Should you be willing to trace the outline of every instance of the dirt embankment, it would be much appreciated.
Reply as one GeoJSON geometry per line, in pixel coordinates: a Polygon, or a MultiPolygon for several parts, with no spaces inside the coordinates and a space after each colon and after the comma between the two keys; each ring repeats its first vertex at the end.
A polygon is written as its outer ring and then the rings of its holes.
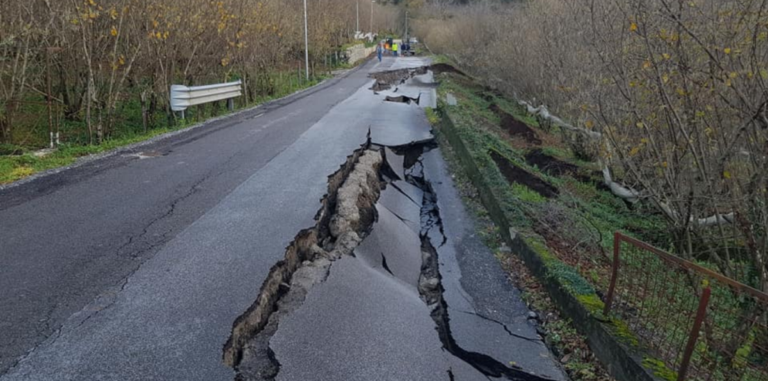
{"type": "Polygon", "coordinates": [[[555,187],[534,175],[512,163],[507,158],[492,150],[489,154],[510,184],[518,184],[523,185],[535,191],[545,198],[556,198],[559,194],[559,190],[555,187]]]}
{"type": "Polygon", "coordinates": [[[541,145],[542,141],[536,132],[526,124],[516,119],[512,115],[501,109],[496,103],[489,105],[489,109],[501,118],[500,127],[513,137],[521,137],[529,143],[536,145],[541,145]]]}

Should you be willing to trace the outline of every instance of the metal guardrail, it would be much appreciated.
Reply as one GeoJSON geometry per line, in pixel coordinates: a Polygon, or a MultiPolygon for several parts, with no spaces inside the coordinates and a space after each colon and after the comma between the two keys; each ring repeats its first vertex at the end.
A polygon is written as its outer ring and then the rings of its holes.
{"type": "Polygon", "coordinates": [[[180,85],[171,85],[171,110],[181,112],[183,119],[185,110],[189,107],[222,100],[228,100],[228,109],[233,110],[234,106],[233,99],[242,96],[242,80],[226,83],[191,87],[180,85]]]}
{"type": "Polygon", "coordinates": [[[768,381],[768,294],[762,292],[695,263],[682,259],[648,244],[617,232],[614,236],[614,256],[610,287],[606,296],[604,314],[618,316],[632,335],[667,367],[671,374],[665,374],[666,378],[674,378],[678,380],[723,380],[768,381]]]}

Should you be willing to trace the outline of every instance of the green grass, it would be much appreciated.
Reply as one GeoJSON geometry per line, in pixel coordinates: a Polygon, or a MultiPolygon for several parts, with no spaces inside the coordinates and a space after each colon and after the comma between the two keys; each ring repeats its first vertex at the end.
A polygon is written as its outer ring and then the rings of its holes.
{"type": "MultiPolygon", "coordinates": [[[[100,145],[90,145],[84,146],[67,144],[60,146],[58,150],[44,157],[37,157],[31,153],[15,156],[0,156],[0,184],[4,184],[19,180],[40,172],[69,165],[73,163],[80,157],[102,153],[114,149],[143,141],[174,130],[173,128],[157,128],[147,133],[106,140],[100,145]]],[[[187,125],[180,125],[179,129],[187,125]]]]}
{"type": "MultiPolygon", "coordinates": [[[[620,200],[605,190],[597,189],[595,183],[579,181],[569,176],[555,177],[527,164],[524,158],[526,151],[512,147],[498,127],[499,117],[489,110],[489,105],[494,104],[533,127],[537,127],[535,118],[524,114],[525,110],[507,99],[466,79],[451,75],[443,76],[439,90],[441,100],[447,92],[453,94],[459,100],[458,105],[449,107],[441,102],[440,107],[454,122],[457,133],[465,144],[473,158],[513,227],[524,235],[531,248],[539,254],[547,267],[548,276],[556,278],[568,291],[579,299],[592,313],[601,313],[602,304],[596,294],[595,288],[606,283],[599,272],[574,267],[565,263],[548,248],[547,242],[534,231],[537,221],[548,212],[557,211],[563,213],[557,217],[573,224],[563,224],[567,230],[571,226],[580,226],[580,230],[555,232],[561,237],[579,236],[582,231],[599,231],[600,245],[610,251],[614,230],[660,232],[663,228],[663,221],[657,218],[632,211],[620,200]],[[530,172],[561,189],[560,198],[549,200],[523,185],[508,183],[489,155],[489,151],[494,151],[505,157],[517,166],[530,172]]],[[[582,168],[584,174],[595,170],[595,164],[576,161],[568,150],[558,147],[543,147],[544,153],[572,163],[582,168]]],[[[599,264],[599,251],[585,254],[593,256],[590,260],[599,264]]]]}
{"type": "MultiPolygon", "coordinates": [[[[601,245],[608,250],[612,247],[612,238],[614,230],[620,230],[627,234],[658,243],[658,238],[664,236],[665,225],[661,217],[632,210],[621,200],[605,190],[598,189],[594,183],[580,181],[568,176],[558,177],[552,176],[525,162],[525,151],[511,147],[497,126],[499,119],[488,107],[494,103],[519,119],[535,126],[530,116],[520,115],[524,110],[501,95],[492,93],[468,79],[444,74],[438,91],[440,99],[444,99],[446,93],[452,93],[459,101],[457,106],[447,106],[441,101],[440,106],[453,120],[458,134],[466,145],[510,220],[516,224],[517,230],[533,227],[532,215],[541,211],[536,206],[548,201],[535,192],[522,185],[509,183],[500,172],[488,154],[490,150],[496,151],[516,165],[536,175],[560,189],[561,195],[555,202],[563,205],[568,217],[590,230],[598,229],[602,237],[601,245]]],[[[597,168],[596,163],[585,163],[574,159],[570,151],[560,147],[541,147],[545,154],[570,162],[580,167],[580,173],[589,174],[597,168]]]]}
{"type": "MultiPolygon", "coordinates": [[[[665,295],[645,299],[642,303],[645,316],[642,320],[643,328],[632,332],[639,322],[633,320],[631,325],[616,316],[603,316],[603,303],[596,290],[605,292],[610,276],[609,256],[613,246],[613,233],[617,230],[674,253],[672,241],[663,217],[650,206],[641,203],[630,207],[603,187],[596,186],[602,182],[599,164],[577,160],[569,150],[558,146],[540,147],[543,153],[578,166],[578,176],[553,176],[526,163],[525,156],[532,147],[511,146],[507,135],[498,128],[499,118],[488,109],[492,103],[535,128],[535,118],[521,114],[526,111],[502,96],[465,78],[450,74],[442,74],[439,78],[439,111],[443,120],[442,126],[451,121],[456,133],[466,147],[483,180],[482,189],[489,188],[512,228],[519,232],[545,265],[547,277],[555,279],[595,317],[611,323],[614,336],[630,346],[641,346],[647,338],[644,332],[660,332],[670,343],[685,343],[689,331],[676,326],[676,321],[651,318],[673,311],[686,311],[686,306],[697,299],[682,277],[678,280],[673,270],[659,260],[640,260],[627,248],[622,249],[624,271],[661,275],[668,272],[665,295]],[[523,185],[507,181],[490,157],[489,152],[496,152],[515,165],[532,173],[560,189],[560,197],[547,199],[523,185]],[[442,101],[449,92],[459,100],[457,106],[448,106],[442,101]],[[582,247],[578,250],[567,248],[576,243],[582,247]]],[[[704,340],[698,340],[693,361],[706,364],[705,356],[718,365],[714,379],[726,379],[725,373],[734,369],[743,370],[745,379],[760,379],[764,374],[749,365],[763,364],[764,356],[754,350],[756,337],[762,333],[755,330],[748,331],[746,339],[738,338],[741,315],[754,306],[734,296],[728,288],[713,286],[713,304],[723,309],[711,318],[714,324],[724,332],[732,332],[739,345],[734,359],[721,355],[704,340]]],[[[676,373],[659,360],[647,357],[643,364],[663,379],[676,379],[676,373]]],[[[638,290],[642,285],[631,285],[631,278],[645,283],[644,277],[624,277],[625,288],[638,290]]],[[[744,283],[751,284],[755,279],[742,279],[744,283]]],[[[711,264],[699,263],[705,267],[712,268],[711,264]]],[[[547,136],[546,142],[552,141],[553,136],[547,136]]]]}
{"type": "MultiPolygon", "coordinates": [[[[0,184],[7,184],[44,171],[70,165],[80,157],[102,153],[117,148],[147,140],[156,136],[185,128],[213,117],[225,115],[229,113],[225,106],[208,104],[187,109],[187,119],[169,122],[163,113],[155,114],[150,121],[152,128],[145,132],[143,128],[141,108],[136,91],[128,91],[126,100],[118,105],[114,128],[108,132],[102,144],[89,144],[89,135],[84,121],[61,121],[60,130],[66,141],[52,153],[43,157],[36,157],[32,152],[47,145],[47,108],[35,99],[31,99],[22,111],[24,115],[41,115],[46,117],[18,118],[20,128],[16,129],[17,135],[26,134],[16,139],[27,141],[27,146],[5,144],[0,145],[0,184]]],[[[298,81],[294,72],[289,73],[267,73],[251,80],[258,80],[257,92],[249,104],[238,104],[239,108],[251,107],[286,96],[296,91],[316,85],[328,77],[321,75],[307,81],[298,81]]]]}
{"type": "Polygon", "coordinates": [[[515,183],[516,184],[512,184],[512,193],[520,200],[525,202],[538,204],[547,202],[547,199],[539,194],[538,192],[532,190],[524,185],[519,184],[515,183]]]}
{"type": "Polygon", "coordinates": [[[444,55],[435,55],[433,56],[432,57],[432,62],[435,64],[442,64],[440,63],[450,64],[456,66],[452,60],[448,57],[444,55]]]}
{"type": "Polygon", "coordinates": [[[429,107],[425,108],[425,111],[427,118],[431,125],[435,126],[436,125],[440,122],[440,117],[438,113],[433,108],[429,107]]]}

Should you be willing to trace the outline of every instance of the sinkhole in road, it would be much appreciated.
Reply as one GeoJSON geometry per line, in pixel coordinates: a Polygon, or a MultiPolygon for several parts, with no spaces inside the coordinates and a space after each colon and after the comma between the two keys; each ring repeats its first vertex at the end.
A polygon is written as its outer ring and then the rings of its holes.
{"type": "MultiPolygon", "coordinates": [[[[273,266],[255,302],[234,322],[230,338],[224,347],[224,362],[236,370],[236,381],[274,380],[283,372],[289,373],[287,365],[283,365],[272,340],[279,334],[280,324],[305,311],[301,309],[315,293],[310,293],[314,287],[330,280],[332,268],[344,258],[356,257],[403,283],[411,283],[417,296],[428,308],[423,312],[429,314],[443,349],[487,378],[535,381],[547,380],[516,367],[506,365],[485,354],[468,351],[460,347],[452,335],[436,247],[444,246],[447,241],[435,191],[424,172],[423,155],[438,146],[434,140],[395,147],[385,147],[372,144],[370,140],[353,152],[339,170],[328,177],[328,191],[315,218],[316,226],[300,231],[286,250],[284,259],[273,266]],[[371,242],[388,244],[386,240],[374,237],[387,227],[381,224],[390,213],[411,228],[415,241],[405,238],[399,243],[415,246],[385,253],[374,250],[362,250],[364,246],[371,247],[371,242]],[[416,205],[415,217],[398,209],[383,207],[393,193],[412,208],[416,205]],[[386,198],[383,192],[390,192],[386,198]]],[[[452,370],[448,367],[444,379],[455,379],[452,370]]],[[[334,361],[349,361],[339,356],[334,361]]]]}

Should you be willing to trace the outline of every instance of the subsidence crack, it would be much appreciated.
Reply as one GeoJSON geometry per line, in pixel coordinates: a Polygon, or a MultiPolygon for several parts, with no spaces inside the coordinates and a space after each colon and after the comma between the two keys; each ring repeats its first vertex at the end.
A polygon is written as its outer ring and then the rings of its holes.
{"type": "Polygon", "coordinates": [[[375,205],[380,195],[382,184],[380,171],[383,161],[382,149],[371,145],[370,140],[352,154],[336,173],[329,176],[327,193],[315,218],[316,225],[300,232],[286,250],[284,259],[274,265],[266,279],[256,300],[250,308],[235,321],[230,338],[224,347],[223,359],[226,364],[235,368],[238,380],[273,380],[280,371],[280,363],[269,346],[269,339],[276,333],[280,318],[291,313],[301,306],[310,288],[324,281],[328,276],[332,262],[346,255],[350,255],[368,233],[377,218],[375,205]]]}
{"type": "Polygon", "coordinates": [[[451,331],[450,320],[447,303],[443,297],[445,290],[442,284],[442,278],[439,267],[438,254],[430,238],[430,233],[432,229],[438,228],[443,238],[442,246],[446,243],[446,239],[440,214],[437,204],[437,196],[429,182],[423,176],[418,176],[412,173],[408,179],[412,184],[421,188],[424,193],[424,198],[422,210],[422,228],[421,235],[423,264],[419,284],[419,291],[423,300],[430,307],[431,315],[437,326],[438,335],[445,349],[450,353],[468,364],[487,377],[499,378],[503,377],[510,380],[529,381],[551,381],[550,379],[526,372],[521,368],[514,366],[508,366],[485,354],[468,351],[458,345],[451,331]]]}

